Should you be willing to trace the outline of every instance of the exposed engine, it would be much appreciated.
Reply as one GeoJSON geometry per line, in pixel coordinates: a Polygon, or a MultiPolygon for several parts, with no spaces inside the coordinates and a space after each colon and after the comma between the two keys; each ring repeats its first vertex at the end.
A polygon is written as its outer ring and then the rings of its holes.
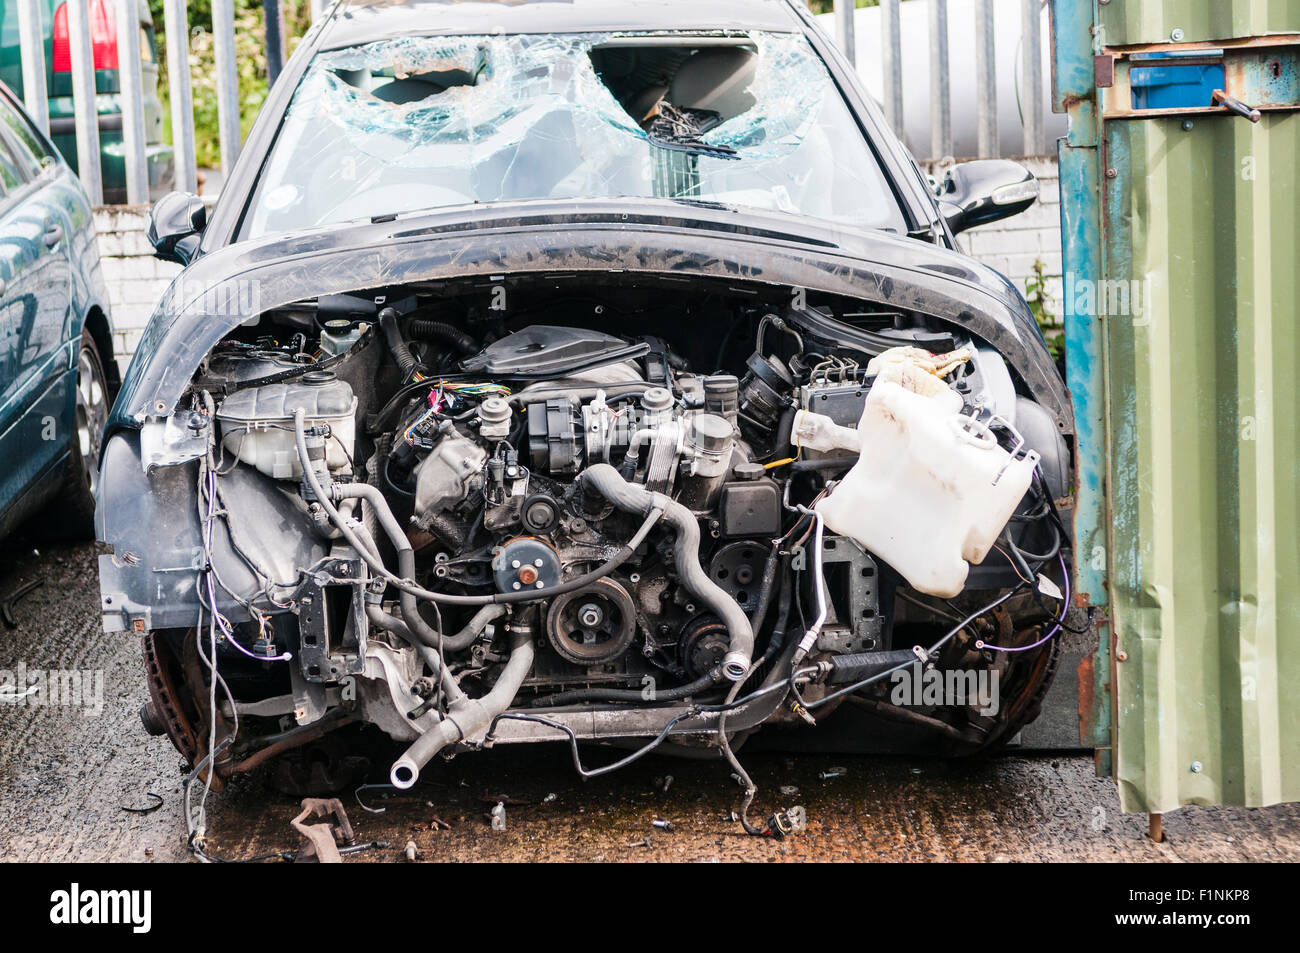
{"type": "Polygon", "coordinates": [[[197,763],[209,719],[240,728],[224,757],[243,766],[300,731],[304,745],[360,720],[408,747],[390,770],[392,784],[408,788],[434,754],[501,741],[584,740],[720,745],[728,757],[726,717],[746,733],[764,722],[812,723],[847,699],[960,752],[993,745],[1033,716],[1055,660],[1050,636],[1062,625],[1066,537],[1054,503],[1066,494],[1067,450],[1047,413],[1022,392],[998,354],[969,336],[899,315],[885,316],[873,350],[835,340],[836,309],[783,312],[728,301],[711,324],[603,318],[600,305],[584,322],[556,323],[554,308],[509,320],[476,315],[448,323],[428,295],[391,291],[324,298],[274,313],[215,349],[194,381],[188,440],[203,441],[198,505],[207,541],[198,635],[164,634],[191,698],[155,678],[153,720],[197,763]],[[886,676],[914,664],[936,669],[1002,672],[1002,711],[899,709],[888,700],[886,676]],[[221,712],[205,713],[206,681],[183,661],[195,643],[203,659],[215,649],[228,688],[221,712]]]}

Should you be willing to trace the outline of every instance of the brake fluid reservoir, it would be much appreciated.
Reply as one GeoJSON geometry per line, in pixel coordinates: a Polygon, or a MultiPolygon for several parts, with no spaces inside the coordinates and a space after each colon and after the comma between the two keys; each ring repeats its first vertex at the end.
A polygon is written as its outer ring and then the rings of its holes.
{"type": "Polygon", "coordinates": [[[295,480],[301,477],[294,430],[294,412],[301,407],[306,411],[306,425],[328,424],[332,437],[326,441],[326,462],[331,471],[348,470],[354,447],[356,399],[350,386],[329,371],[311,371],[296,380],[242,389],[228,396],[219,406],[216,413],[225,449],[241,461],[276,479],[295,480]]]}
{"type": "Polygon", "coordinates": [[[982,562],[1029,486],[1039,455],[1031,451],[1018,460],[1000,446],[988,428],[961,413],[961,398],[950,389],[925,397],[891,381],[877,380],[870,390],[858,428],[862,454],[843,479],[816,507],[832,531],[852,538],[898,571],[916,590],[940,597],[955,597],[964,587],[970,565],[982,562]]]}

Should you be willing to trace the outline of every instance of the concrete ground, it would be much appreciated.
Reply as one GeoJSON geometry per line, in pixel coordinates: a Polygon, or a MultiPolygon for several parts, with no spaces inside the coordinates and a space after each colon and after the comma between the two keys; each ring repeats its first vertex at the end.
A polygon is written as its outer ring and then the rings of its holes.
{"type": "MultiPolygon", "coordinates": [[[[1009,861],[1300,861],[1300,804],[1263,808],[1189,808],[1165,816],[1166,843],[1154,844],[1145,837],[1146,817],[1120,814],[1114,784],[1094,777],[1090,758],[1080,754],[1002,756],[978,762],[825,756],[741,755],[759,787],[754,816],[797,804],[807,811],[808,830],[784,840],[747,837],[730,817],[739,794],[724,763],[651,757],[611,776],[585,782],[574,773],[566,748],[546,745],[460,757],[425,773],[432,779],[397,797],[370,789],[342,798],[360,841],[388,840],[391,846],[351,855],[349,862],[396,860],[413,840],[420,860],[751,861],[848,860],[1009,861]],[[506,830],[492,831],[488,813],[497,802],[505,802],[506,830]],[[846,769],[839,777],[821,778],[831,766],[846,769]],[[655,819],[671,821],[671,832],[654,828],[655,819]]],[[[155,861],[186,859],[178,757],[165,738],[150,738],[142,729],[136,714],[146,695],[136,637],[103,635],[99,629],[96,546],[50,545],[22,536],[0,542],[0,600],[33,577],[44,584],[14,607],[17,629],[0,628],[0,670],[63,669],[90,673],[82,706],[42,707],[0,703],[0,860],[155,861]],[[127,811],[157,803],[148,792],[161,794],[162,806],[148,814],[127,811]],[[102,705],[95,704],[95,673],[102,675],[102,705]]],[[[298,847],[287,821],[298,812],[297,800],[269,791],[262,777],[242,778],[210,801],[210,852],[232,859],[298,847]]],[[[599,764],[600,751],[585,756],[599,764]]]]}

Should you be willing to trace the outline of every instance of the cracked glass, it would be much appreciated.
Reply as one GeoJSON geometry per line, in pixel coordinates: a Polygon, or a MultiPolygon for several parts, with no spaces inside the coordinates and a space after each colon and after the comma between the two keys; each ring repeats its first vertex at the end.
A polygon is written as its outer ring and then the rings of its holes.
{"type": "Polygon", "coordinates": [[[395,38],[316,55],[295,92],[245,217],[245,238],[374,217],[481,203],[638,197],[704,202],[800,215],[862,227],[905,231],[902,214],[868,144],[821,60],[801,35],[753,33],[711,41],[669,34],[588,34],[395,38]]]}

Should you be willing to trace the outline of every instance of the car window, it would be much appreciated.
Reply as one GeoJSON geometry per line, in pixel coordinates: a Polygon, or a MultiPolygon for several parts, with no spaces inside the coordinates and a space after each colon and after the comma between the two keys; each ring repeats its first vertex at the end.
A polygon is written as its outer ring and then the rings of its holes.
{"type": "Polygon", "coordinates": [[[26,118],[11,105],[4,97],[0,95],[0,117],[9,133],[8,141],[12,144],[12,159],[16,160],[19,167],[25,171],[25,177],[32,177],[38,174],[52,154],[26,118]]]}
{"type": "Polygon", "coordinates": [[[665,33],[632,37],[601,34],[432,37],[403,37],[318,54],[308,67],[290,103],[244,217],[244,238],[344,221],[449,206],[542,199],[654,197],[787,213],[903,233],[907,223],[879,163],[823,62],[802,35],[755,33],[704,41],[665,33]]]}
{"type": "Polygon", "coordinates": [[[15,157],[8,137],[0,137],[0,186],[3,186],[3,194],[7,195],[22,185],[27,179],[18,161],[15,157]]]}
{"type": "Polygon", "coordinates": [[[149,64],[156,64],[155,38],[153,29],[150,27],[141,26],[141,36],[140,41],[142,62],[149,64]]]}

